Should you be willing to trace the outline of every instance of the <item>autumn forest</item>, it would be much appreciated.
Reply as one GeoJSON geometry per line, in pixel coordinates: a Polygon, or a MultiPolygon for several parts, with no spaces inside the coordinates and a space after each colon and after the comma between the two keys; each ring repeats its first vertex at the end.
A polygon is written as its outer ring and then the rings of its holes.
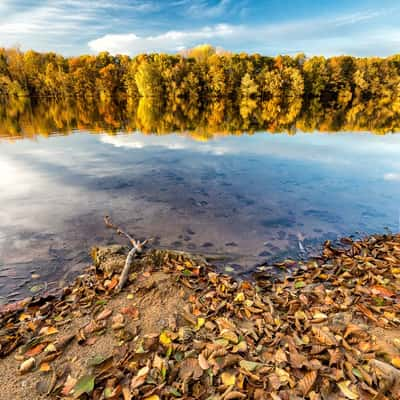
{"type": "MultiPolygon", "coordinates": [[[[177,55],[158,54],[140,55],[133,58],[123,55],[112,56],[108,53],[68,58],[53,53],[23,52],[18,49],[0,49],[0,93],[3,100],[0,104],[0,117],[3,128],[2,136],[16,136],[21,127],[15,125],[15,115],[22,119],[24,113],[38,102],[38,98],[46,98],[47,105],[34,112],[35,118],[45,119],[50,131],[55,123],[59,129],[70,125],[72,118],[76,127],[82,126],[96,103],[97,120],[101,129],[140,129],[145,132],[153,130],[158,133],[201,126],[208,132],[263,129],[273,131],[285,129],[290,131],[295,126],[305,131],[313,130],[368,129],[378,133],[396,131],[400,126],[400,55],[383,58],[358,58],[347,56],[327,58],[321,56],[308,58],[304,55],[268,57],[259,55],[237,54],[217,50],[210,45],[202,45],[177,55]],[[66,121],[47,122],[53,106],[57,120],[64,114],[66,121]],[[116,109],[121,108],[124,115],[119,118],[116,109]],[[65,116],[69,108],[73,116],[65,116]],[[4,97],[8,104],[4,106],[4,97]]],[[[35,132],[44,132],[38,127],[43,121],[34,125],[35,132]]]]}

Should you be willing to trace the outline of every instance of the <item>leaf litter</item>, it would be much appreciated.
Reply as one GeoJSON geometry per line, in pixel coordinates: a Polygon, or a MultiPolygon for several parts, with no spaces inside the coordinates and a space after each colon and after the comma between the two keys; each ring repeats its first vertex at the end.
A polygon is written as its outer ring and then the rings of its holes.
{"type": "MultiPolygon", "coordinates": [[[[374,235],[355,242],[346,238],[344,247],[336,248],[327,241],[320,257],[301,262],[285,261],[278,265],[288,273],[280,278],[258,273],[254,282],[238,281],[229,276],[217,273],[202,257],[168,250],[150,250],[136,259],[128,283],[123,292],[117,293],[116,283],[123,268],[127,250],[121,246],[94,249],[94,265],[57,298],[31,298],[13,305],[3,306],[0,318],[0,367],[12,366],[16,381],[30,377],[37,393],[30,392],[30,398],[105,399],[248,399],[308,399],[312,400],[357,399],[400,399],[400,235],[374,235]]],[[[19,398],[2,384],[2,398],[19,398]]]]}

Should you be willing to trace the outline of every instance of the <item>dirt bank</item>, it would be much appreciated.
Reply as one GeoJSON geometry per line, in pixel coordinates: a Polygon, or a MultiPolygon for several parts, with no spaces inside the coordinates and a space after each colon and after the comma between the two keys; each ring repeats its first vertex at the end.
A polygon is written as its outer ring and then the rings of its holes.
{"type": "MultiPolygon", "coordinates": [[[[396,399],[400,397],[400,305],[400,236],[373,236],[357,242],[345,240],[343,249],[333,249],[328,242],[319,258],[297,264],[283,279],[274,282],[266,275],[253,282],[237,282],[233,278],[215,273],[202,258],[174,252],[151,250],[135,261],[128,285],[118,294],[115,290],[128,250],[121,246],[94,249],[94,265],[62,294],[61,298],[32,299],[2,308],[0,320],[0,399],[84,398],[97,399],[171,399],[175,398],[224,399],[396,399]]],[[[288,261],[278,265],[283,269],[294,264],[288,261]]]]}

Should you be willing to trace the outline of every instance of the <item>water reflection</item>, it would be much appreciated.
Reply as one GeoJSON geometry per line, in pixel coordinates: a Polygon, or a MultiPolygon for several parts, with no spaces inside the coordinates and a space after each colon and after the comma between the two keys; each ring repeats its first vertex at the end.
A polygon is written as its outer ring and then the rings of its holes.
{"type": "Polygon", "coordinates": [[[379,105],[371,100],[361,104],[355,103],[345,108],[321,103],[314,99],[307,104],[291,101],[277,103],[272,100],[266,101],[251,99],[243,100],[238,104],[229,100],[223,99],[206,104],[186,102],[160,102],[150,98],[117,102],[109,100],[101,102],[89,99],[81,100],[67,99],[63,101],[45,100],[36,101],[25,98],[0,99],[0,137],[9,138],[34,137],[38,135],[47,136],[57,134],[68,134],[75,130],[89,130],[93,132],[132,132],[139,131],[150,134],[164,134],[178,132],[183,132],[199,140],[207,140],[220,135],[239,135],[245,132],[249,134],[259,131],[275,133],[282,132],[293,134],[298,131],[307,132],[336,132],[343,131],[362,132],[366,131],[381,134],[400,131],[400,110],[393,109],[387,105],[379,105]]]}
{"type": "MultiPolygon", "coordinates": [[[[51,286],[78,273],[88,261],[88,248],[95,244],[119,241],[104,226],[102,218],[107,213],[140,238],[154,237],[156,245],[200,252],[226,257],[235,272],[250,270],[258,263],[286,256],[301,257],[315,249],[326,239],[349,234],[398,229],[400,189],[400,136],[362,133],[267,135],[261,132],[253,135],[238,135],[243,131],[234,127],[237,121],[243,124],[246,120],[240,113],[226,114],[216,110],[223,106],[218,103],[190,113],[192,122],[161,106],[150,107],[148,102],[134,106],[126,104],[121,108],[107,103],[99,107],[95,104],[69,106],[53,103],[32,105],[21,101],[13,108],[2,108],[1,115],[2,136],[35,139],[31,140],[0,140],[0,197],[2,206],[0,210],[0,295],[12,300],[29,293],[29,288],[45,281],[51,286]],[[41,276],[32,282],[31,274],[41,276]],[[213,138],[207,141],[192,140],[213,138]],[[131,131],[132,135],[119,132],[131,131]],[[176,134],[161,135],[172,131],[176,134]]],[[[282,129],[276,124],[271,130],[282,129]]]]}

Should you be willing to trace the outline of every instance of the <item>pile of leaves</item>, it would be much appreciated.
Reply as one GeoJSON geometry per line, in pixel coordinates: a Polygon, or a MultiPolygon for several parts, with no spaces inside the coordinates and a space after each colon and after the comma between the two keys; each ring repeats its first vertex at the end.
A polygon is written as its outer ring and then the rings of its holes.
{"type": "MultiPolygon", "coordinates": [[[[104,301],[113,296],[120,268],[109,268],[110,262],[97,259],[93,268],[80,278],[57,300],[30,300],[3,311],[0,323],[0,355],[4,357],[17,348],[21,359],[21,374],[37,369],[53,371],[50,383],[43,391],[57,398],[124,399],[244,399],[324,399],[400,399],[400,235],[369,236],[361,241],[343,240],[343,246],[335,248],[327,241],[320,257],[304,262],[282,262],[280,268],[288,266],[290,270],[285,277],[277,281],[258,274],[257,280],[239,282],[228,276],[216,273],[202,258],[174,252],[156,250],[146,253],[137,263],[126,289],[128,293],[136,281],[145,279],[158,271],[169,275],[172,284],[180,286],[183,290],[175,295],[184,297],[186,305],[177,311],[176,323],[153,334],[128,334],[124,329],[124,319],[136,317],[117,314],[111,318],[112,310],[103,307],[104,301]],[[75,378],[50,368],[53,362],[73,340],[84,345],[94,333],[112,331],[119,338],[111,356],[93,358],[88,364],[87,374],[75,378]],[[68,323],[71,318],[83,312],[95,316],[92,321],[77,333],[52,342],[51,330],[68,323]]],[[[160,318],[165,317],[160,309],[160,318]]]]}

